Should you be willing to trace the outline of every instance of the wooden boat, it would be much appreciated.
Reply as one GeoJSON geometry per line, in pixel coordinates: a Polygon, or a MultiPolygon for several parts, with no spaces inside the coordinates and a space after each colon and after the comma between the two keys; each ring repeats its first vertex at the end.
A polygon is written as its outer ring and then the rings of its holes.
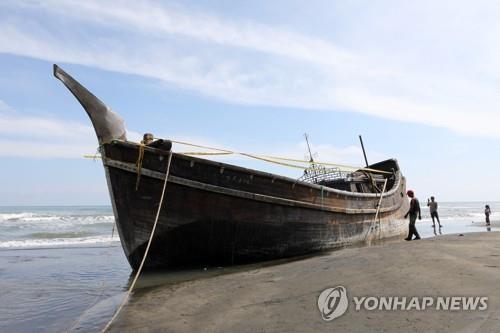
{"type": "Polygon", "coordinates": [[[132,268],[137,269],[142,259],[158,210],[170,153],[171,161],[164,201],[161,208],[156,231],[144,267],[148,269],[197,264],[227,264],[287,257],[340,247],[373,239],[400,236],[406,232],[407,226],[403,217],[408,210],[405,182],[396,160],[390,159],[350,173],[336,173],[317,165],[307,170],[304,177],[298,180],[232,165],[172,152],[168,140],[158,147],[146,146],[126,140],[126,132],[123,121],[120,117],[58,66],[54,64],[54,74],[75,96],[89,115],[97,135],[119,236],[126,256],[132,268]]]}

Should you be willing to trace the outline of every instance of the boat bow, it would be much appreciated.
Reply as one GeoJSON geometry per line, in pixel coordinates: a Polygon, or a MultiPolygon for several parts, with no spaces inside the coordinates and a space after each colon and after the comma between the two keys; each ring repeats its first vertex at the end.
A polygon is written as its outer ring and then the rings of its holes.
{"type": "Polygon", "coordinates": [[[100,145],[110,142],[117,139],[126,140],[126,131],[123,119],[72,77],[58,66],[54,64],[54,76],[60,80],[76,98],[84,108],[90,118],[96,133],[100,145]]]}

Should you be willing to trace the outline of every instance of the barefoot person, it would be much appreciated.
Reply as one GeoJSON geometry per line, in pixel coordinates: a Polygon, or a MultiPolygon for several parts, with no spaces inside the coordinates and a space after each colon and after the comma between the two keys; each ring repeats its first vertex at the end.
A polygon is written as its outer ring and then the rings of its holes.
{"type": "Polygon", "coordinates": [[[406,213],[405,218],[410,217],[409,220],[410,220],[409,225],[409,233],[406,239],[404,240],[411,241],[414,234],[415,236],[415,240],[421,239],[420,238],[420,237],[415,226],[416,220],[418,215],[419,220],[421,220],[421,211],[419,202],[417,198],[415,198],[414,193],[412,190],[408,190],[407,195],[411,198],[409,211],[406,213]]]}
{"type": "Polygon", "coordinates": [[[440,223],[439,216],[437,211],[438,207],[438,203],[435,201],[435,197],[433,196],[431,196],[430,201],[428,198],[427,205],[430,210],[430,214],[432,219],[433,225],[434,228],[435,226],[435,220],[436,218],[440,229],[442,226],[440,223]]]}
{"type": "Polygon", "coordinates": [[[485,212],[486,224],[488,227],[490,224],[490,220],[491,210],[489,206],[490,205],[486,205],[485,207],[485,211],[483,212],[485,212]]]}

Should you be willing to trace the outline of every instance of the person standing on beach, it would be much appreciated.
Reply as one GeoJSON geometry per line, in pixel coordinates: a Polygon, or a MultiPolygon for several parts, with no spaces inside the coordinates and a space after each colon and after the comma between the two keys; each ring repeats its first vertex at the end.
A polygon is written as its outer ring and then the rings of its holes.
{"type": "Polygon", "coordinates": [[[428,198],[427,205],[430,209],[430,213],[432,220],[433,224],[433,228],[435,228],[435,220],[436,218],[438,223],[440,229],[442,226],[440,223],[439,216],[437,211],[438,207],[438,203],[435,201],[435,197],[433,196],[431,196],[430,201],[428,198]]]}
{"type": "Polygon", "coordinates": [[[490,220],[491,210],[488,204],[487,206],[486,204],[485,209],[485,210],[486,224],[488,227],[490,224],[490,220]]]}
{"type": "Polygon", "coordinates": [[[417,230],[415,225],[417,217],[417,215],[420,221],[421,219],[421,211],[419,202],[417,198],[416,199],[414,193],[412,190],[408,190],[407,195],[411,198],[409,211],[406,213],[405,218],[409,217],[410,222],[409,223],[409,233],[406,239],[404,240],[411,241],[414,234],[415,236],[415,240],[421,239],[420,238],[420,237],[417,230]]]}

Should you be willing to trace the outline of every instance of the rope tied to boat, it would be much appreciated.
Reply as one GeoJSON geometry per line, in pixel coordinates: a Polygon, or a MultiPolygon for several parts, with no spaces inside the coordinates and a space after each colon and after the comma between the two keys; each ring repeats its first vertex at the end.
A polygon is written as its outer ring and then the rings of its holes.
{"type": "Polygon", "coordinates": [[[321,186],[321,205],[323,208],[324,204],[324,187],[323,185],[319,185],[321,186]]]}
{"type": "MultiPolygon", "coordinates": [[[[382,191],[380,194],[380,196],[379,200],[377,204],[375,216],[374,220],[370,223],[370,227],[369,227],[367,232],[364,238],[365,241],[373,229],[374,224],[378,221],[379,223],[379,228],[380,230],[380,225],[379,214],[383,197],[384,194],[386,190],[387,183],[387,179],[385,179],[382,191]]],[[[380,237],[380,232],[379,235],[380,237]]]]}
{"type": "Polygon", "coordinates": [[[138,152],[138,158],[136,162],[137,173],[137,177],[136,181],[135,190],[137,191],[139,187],[141,176],[142,165],[144,156],[144,150],[145,146],[144,142],[141,141],[138,152]]]}
{"type": "MultiPolygon", "coordinates": [[[[180,154],[189,155],[230,155],[232,154],[244,156],[288,167],[297,168],[303,170],[306,166],[288,163],[289,162],[301,163],[309,165],[311,161],[276,156],[252,154],[207,146],[203,145],[195,144],[183,141],[169,140],[172,142],[180,145],[184,145],[199,148],[211,150],[216,152],[179,152],[180,154]]],[[[335,163],[323,162],[315,162],[314,163],[319,165],[328,166],[350,171],[364,171],[383,174],[391,174],[390,172],[369,168],[358,167],[335,163]]]]}
{"type": "Polygon", "coordinates": [[[146,248],[142,259],[139,267],[129,288],[123,300],[113,316],[101,332],[103,333],[106,332],[117,317],[129,299],[130,296],[141,273],[149,251],[156,229],[159,219],[160,214],[164,200],[169,176],[172,157],[172,153],[173,152],[169,151],[166,170],[165,174],[165,178],[159,202],[159,205],[156,214],[153,226],[146,248]]]}
{"type": "MultiPolygon", "coordinates": [[[[191,143],[183,141],[173,140],[169,140],[173,143],[204,149],[213,150],[208,152],[197,151],[177,152],[178,154],[194,156],[207,156],[230,155],[239,155],[283,166],[302,170],[307,169],[307,166],[310,165],[310,161],[306,160],[275,156],[255,154],[229,150],[191,143]],[[289,162],[294,162],[293,164],[289,162]]],[[[322,162],[315,161],[314,163],[318,165],[333,167],[341,170],[350,171],[360,171],[370,173],[386,174],[389,175],[393,173],[387,171],[370,168],[345,165],[336,163],[322,162]]],[[[138,189],[141,175],[140,170],[142,166],[142,160],[144,157],[144,149],[146,145],[141,141],[139,149],[139,155],[136,164],[138,172],[137,173],[137,179],[136,190],[138,189]]],[[[94,159],[101,157],[97,155],[84,155],[85,158],[90,158],[94,159]]]]}

